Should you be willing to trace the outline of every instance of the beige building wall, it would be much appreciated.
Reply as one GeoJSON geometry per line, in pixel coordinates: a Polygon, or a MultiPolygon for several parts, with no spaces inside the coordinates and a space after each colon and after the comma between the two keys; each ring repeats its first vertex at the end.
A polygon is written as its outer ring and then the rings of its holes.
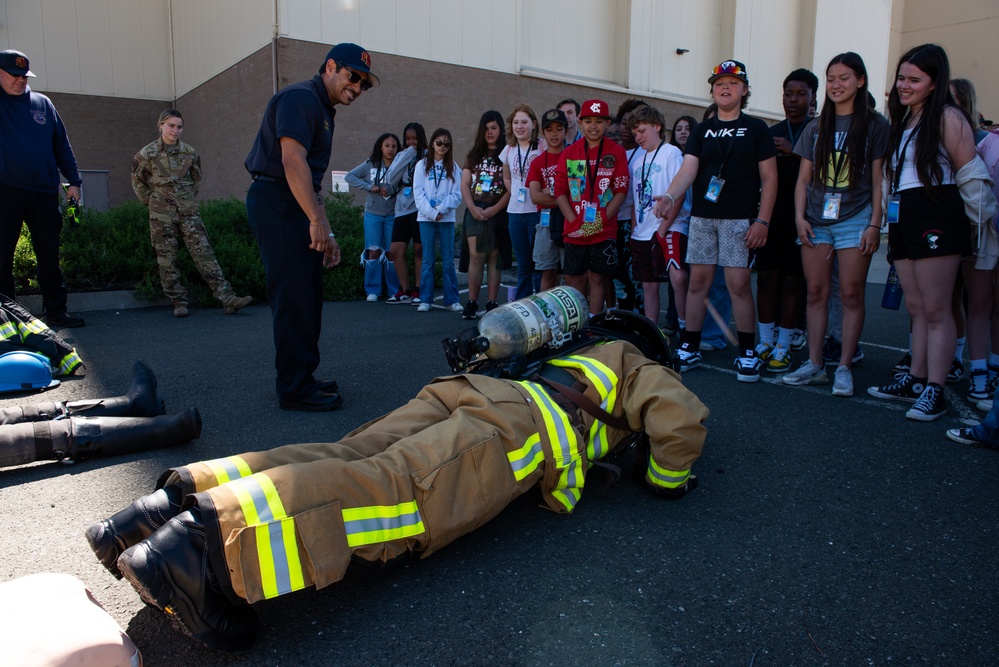
{"type": "Polygon", "coordinates": [[[969,79],[976,85],[979,109],[985,117],[999,124],[999,88],[994,64],[999,60],[999,0],[905,0],[898,50],[893,55],[889,77],[893,77],[898,57],[910,48],[925,43],[938,43],[946,49],[949,57],[952,77],[969,79]]]}

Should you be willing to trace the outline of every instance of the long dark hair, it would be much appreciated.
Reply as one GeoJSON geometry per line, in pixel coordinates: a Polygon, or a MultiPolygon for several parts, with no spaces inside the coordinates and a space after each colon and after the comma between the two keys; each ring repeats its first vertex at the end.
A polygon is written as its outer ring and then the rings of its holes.
{"type": "Polygon", "coordinates": [[[435,140],[439,137],[445,137],[449,145],[446,153],[442,161],[446,174],[447,178],[454,182],[453,172],[454,168],[454,146],[451,134],[446,128],[437,128],[432,134],[430,141],[430,150],[428,150],[424,159],[424,166],[426,174],[430,174],[434,168],[435,158],[435,152],[432,145],[435,140]]]}
{"type": "MultiPolygon", "coordinates": [[[[841,64],[852,70],[856,77],[863,80],[863,84],[859,86],[854,98],[852,116],[843,144],[849,164],[849,191],[853,191],[859,184],[862,175],[869,161],[878,157],[868,155],[869,134],[870,124],[876,113],[868,106],[868,95],[869,79],[866,67],[860,55],[853,52],[846,52],[833,57],[825,69],[827,77],[832,65],[841,64]]],[[[828,182],[831,158],[836,149],[836,115],[835,104],[829,97],[827,92],[818,120],[818,131],[813,156],[813,183],[817,186],[828,182]]]]}
{"type": "MultiPolygon", "coordinates": [[[[416,159],[419,160],[425,153],[428,147],[427,139],[424,127],[419,122],[410,122],[405,127],[402,135],[404,140],[408,131],[412,130],[416,133],[417,143],[415,147],[416,153],[416,159]]],[[[404,146],[399,143],[399,151],[403,150],[404,146]]]]}
{"type": "Polygon", "coordinates": [[[388,132],[380,135],[374,144],[369,160],[372,165],[376,167],[382,164],[382,145],[385,140],[392,137],[396,142],[398,151],[401,146],[399,139],[395,134],[388,132]]]}
{"type": "Polygon", "coordinates": [[[482,114],[478,126],[472,148],[466,156],[466,168],[471,169],[489,155],[498,155],[502,147],[506,142],[505,126],[503,116],[497,110],[489,110],[482,114]],[[491,122],[496,122],[500,132],[495,149],[489,149],[485,138],[486,126],[491,122]]]}
{"type": "Polygon", "coordinates": [[[892,86],[889,96],[888,109],[891,120],[888,147],[889,154],[886,158],[886,172],[890,183],[894,182],[896,169],[900,169],[901,165],[893,165],[893,154],[900,149],[909,109],[901,103],[897,89],[897,82],[902,64],[910,63],[929,76],[935,86],[923,104],[920,118],[913,130],[912,142],[915,146],[915,163],[917,176],[924,186],[939,184],[943,178],[943,170],[939,162],[939,155],[950,161],[946,151],[940,151],[944,106],[956,104],[949,90],[950,72],[948,57],[943,48],[934,44],[924,44],[911,49],[901,56],[895,71],[896,84],[892,86]]]}
{"type": "Polygon", "coordinates": [[[676,119],[671,130],[671,135],[669,143],[683,151],[683,147],[678,144],[676,140],[676,128],[681,121],[686,121],[689,127],[690,134],[693,134],[694,129],[698,126],[698,122],[693,116],[685,115],[676,119]]]}

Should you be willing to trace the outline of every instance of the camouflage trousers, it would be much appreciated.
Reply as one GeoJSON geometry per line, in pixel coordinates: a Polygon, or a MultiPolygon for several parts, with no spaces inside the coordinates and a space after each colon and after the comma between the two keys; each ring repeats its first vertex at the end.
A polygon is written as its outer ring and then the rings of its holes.
{"type": "Polygon", "coordinates": [[[224,303],[226,299],[232,296],[232,289],[217,262],[202,220],[197,214],[185,214],[179,215],[175,212],[158,212],[150,211],[150,236],[153,248],[156,254],[161,285],[165,295],[176,303],[187,303],[188,292],[181,282],[180,273],[176,263],[180,240],[184,242],[199,272],[211,289],[215,297],[224,303]]]}

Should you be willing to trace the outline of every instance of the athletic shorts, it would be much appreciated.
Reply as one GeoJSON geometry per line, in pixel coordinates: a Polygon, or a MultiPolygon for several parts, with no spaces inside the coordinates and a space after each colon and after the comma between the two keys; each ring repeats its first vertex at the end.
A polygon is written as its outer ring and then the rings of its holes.
{"type": "Polygon", "coordinates": [[[912,188],[900,192],[899,222],[888,224],[889,250],[892,260],[907,259],[912,260],[951,255],[969,256],[972,251],[971,236],[973,228],[971,222],[964,212],[964,204],[956,185],[945,185],[929,189],[937,196],[931,196],[925,188],[912,188]]]}
{"type": "Polygon", "coordinates": [[[804,277],[801,257],[801,253],[797,237],[797,228],[793,214],[789,215],[775,215],[770,223],[767,241],[763,247],[756,249],[756,257],[754,268],[758,271],[777,271],[780,276],[804,277]]]}
{"type": "Polygon", "coordinates": [[[616,239],[610,239],[594,244],[582,245],[566,242],[564,247],[563,266],[563,274],[570,276],[576,276],[591,272],[612,277],[617,273],[618,263],[616,239]]]}
{"type": "Polygon", "coordinates": [[[539,223],[536,227],[535,240],[533,254],[534,267],[536,271],[557,270],[562,264],[563,249],[556,245],[552,240],[549,227],[542,227],[539,223]]]}
{"type": "Polygon", "coordinates": [[[745,238],[750,226],[750,219],[716,219],[691,216],[689,225],[687,257],[687,264],[716,265],[725,267],[746,268],[750,267],[753,254],[746,245],[745,238]]]}
{"type": "Polygon", "coordinates": [[[415,246],[421,244],[419,223],[417,220],[418,212],[414,212],[406,215],[395,218],[394,223],[391,240],[392,244],[398,242],[408,244],[412,240],[415,246]]]}

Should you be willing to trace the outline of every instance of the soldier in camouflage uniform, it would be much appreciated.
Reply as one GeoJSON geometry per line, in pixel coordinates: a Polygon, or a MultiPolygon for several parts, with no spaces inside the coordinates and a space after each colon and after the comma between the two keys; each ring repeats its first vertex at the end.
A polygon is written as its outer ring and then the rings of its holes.
{"type": "Polygon", "coordinates": [[[180,237],[184,242],[197,268],[225,309],[230,315],[251,303],[253,298],[236,296],[218,264],[195,202],[201,178],[200,158],[194,148],[178,140],[184,127],[182,116],[176,109],[167,109],[159,115],[160,138],[141,149],[134,158],[131,170],[132,186],[139,200],[149,208],[151,242],[156,253],[162,290],[173,301],[175,318],[188,316],[187,290],[181,283],[176,261],[180,237]]]}

